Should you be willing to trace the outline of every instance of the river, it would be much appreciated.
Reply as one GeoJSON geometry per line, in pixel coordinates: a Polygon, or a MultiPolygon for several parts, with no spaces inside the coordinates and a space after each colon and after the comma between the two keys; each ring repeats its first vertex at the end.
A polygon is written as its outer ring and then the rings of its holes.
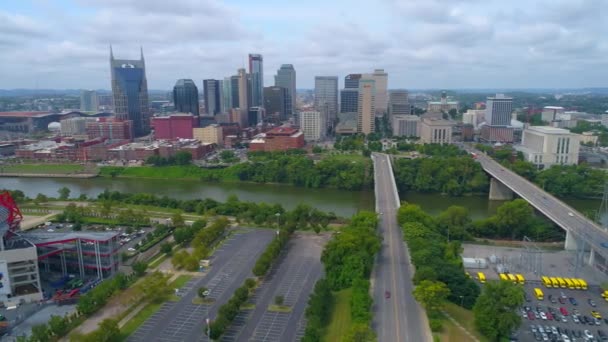
{"type": "MultiPolygon", "coordinates": [[[[65,186],[71,190],[71,196],[76,197],[82,193],[92,198],[105,190],[133,193],[144,192],[180,199],[209,198],[223,202],[232,194],[245,201],[279,203],[289,210],[301,203],[305,203],[324,211],[332,211],[339,216],[349,217],[360,210],[374,210],[374,198],[373,191],[349,191],[333,189],[312,189],[283,185],[256,184],[250,183],[209,183],[197,181],[159,180],[148,179],[104,178],[99,177],[90,179],[52,178],[0,178],[0,189],[21,190],[29,197],[34,197],[39,193],[54,197],[58,197],[58,189],[65,186]]],[[[491,201],[485,196],[474,196],[452,197],[435,194],[415,193],[402,194],[401,200],[420,205],[425,211],[435,215],[453,205],[465,206],[473,219],[485,218],[495,213],[503,201],[491,201]]],[[[600,200],[565,199],[567,203],[583,213],[597,211],[600,206],[600,200]]]]}

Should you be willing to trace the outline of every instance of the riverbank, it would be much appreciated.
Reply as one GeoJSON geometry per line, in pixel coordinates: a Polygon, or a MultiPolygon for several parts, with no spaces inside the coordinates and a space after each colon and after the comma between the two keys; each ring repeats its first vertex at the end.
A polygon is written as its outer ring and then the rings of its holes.
{"type": "Polygon", "coordinates": [[[98,176],[97,174],[86,173],[72,174],[64,174],[42,173],[11,173],[1,172],[0,177],[10,177],[33,178],[72,178],[83,179],[94,178],[98,176]]]}

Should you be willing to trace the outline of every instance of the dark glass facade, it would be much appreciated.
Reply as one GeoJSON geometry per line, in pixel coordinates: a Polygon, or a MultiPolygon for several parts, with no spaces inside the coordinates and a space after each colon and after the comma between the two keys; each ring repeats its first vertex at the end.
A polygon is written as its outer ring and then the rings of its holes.
{"type": "Polygon", "coordinates": [[[277,123],[283,121],[287,119],[287,108],[289,99],[287,93],[287,89],[282,87],[275,86],[273,87],[264,87],[264,106],[266,110],[266,113],[268,120],[277,123]]]}
{"type": "Polygon", "coordinates": [[[200,116],[199,101],[198,89],[195,84],[193,80],[189,79],[179,79],[173,89],[173,97],[176,111],[184,113],[191,113],[198,117],[200,116]]]}
{"type": "Polygon", "coordinates": [[[221,101],[220,80],[208,79],[203,81],[204,91],[204,99],[205,103],[206,113],[210,115],[216,115],[221,113],[221,101]]]}

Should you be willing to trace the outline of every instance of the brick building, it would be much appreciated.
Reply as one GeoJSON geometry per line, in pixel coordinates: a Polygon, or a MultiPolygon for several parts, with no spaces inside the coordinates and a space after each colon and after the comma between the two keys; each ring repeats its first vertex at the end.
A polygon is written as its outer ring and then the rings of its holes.
{"type": "Polygon", "coordinates": [[[131,140],[133,135],[133,124],[131,120],[124,120],[113,118],[99,118],[95,121],[86,123],[86,132],[89,138],[89,139],[104,138],[111,140],[131,140]]]}
{"type": "Polygon", "coordinates": [[[290,127],[281,126],[272,129],[255,137],[250,143],[250,151],[283,151],[291,149],[299,149],[305,147],[304,135],[300,130],[290,127]]]}
{"type": "Polygon", "coordinates": [[[154,128],[154,134],[156,139],[193,139],[193,128],[198,127],[197,119],[198,118],[190,114],[180,113],[162,117],[154,117],[152,120],[152,124],[154,128]]]}

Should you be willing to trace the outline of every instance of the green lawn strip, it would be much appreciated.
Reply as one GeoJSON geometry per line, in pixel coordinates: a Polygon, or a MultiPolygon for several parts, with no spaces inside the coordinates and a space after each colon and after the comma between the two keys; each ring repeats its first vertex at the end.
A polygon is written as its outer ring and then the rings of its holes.
{"type": "Polygon", "coordinates": [[[154,260],[149,263],[149,268],[155,268],[168,258],[168,255],[163,253],[158,253],[162,255],[160,255],[154,259],[154,260]]]}
{"type": "Polygon", "coordinates": [[[279,312],[288,313],[292,311],[292,308],[288,306],[280,305],[275,305],[273,304],[268,306],[267,311],[274,312],[279,312]]]}
{"type": "Polygon", "coordinates": [[[251,310],[255,308],[255,304],[251,303],[246,303],[242,305],[240,309],[243,310],[251,310]]]}
{"type": "Polygon", "coordinates": [[[158,311],[163,304],[161,303],[149,303],[143,308],[126,323],[121,329],[121,336],[123,341],[136,331],[138,327],[142,324],[156,312],[158,311]]]}
{"type": "Polygon", "coordinates": [[[192,304],[211,304],[215,302],[215,299],[208,298],[204,298],[196,297],[192,299],[192,304]]]}
{"type": "Polygon", "coordinates": [[[348,288],[334,293],[334,304],[329,324],[326,331],[323,341],[331,342],[334,341],[340,341],[349,331],[352,325],[350,301],[352,294],[352,289],[348,288]]]}
{"type": "Polygon", "coordinates": [[[443,322],[443,328],[442,332],[432,334],[435,336],[439,336],[441,341],[442,342],[456,342],[467,341],[471,340],[470,336],[468,335],[451,321],[447,319],[443,322]]]}
{"type": "MultiPolygon", "coordinates": [[[[463,308],[455,304],[447,302],[445,306],[445,311],[467,330],[482,342],[487,341],[480,333],[478,333],[474,325],[474,319],[472,311],[463,308]]],[[[449,319],[445,318],[445,322],[450,322],[449,319]]]]}
{"type": "Polygon", "coordinates": [[[173,289],[178,289],[185,285],[189,280],[193,278],[193,276],[188,274],[181,274],[183,275],[179,275],[174,281],[169,284],[169,287],[173,289]]]}
{"type": "Polygon", "coordinates": [[[13,164],[11,165],[4,165],[0,166],[1,172],[6,173],[19,173],[44,174],[66,174],[80,172],[84,171],[85,169],[83,165],[75,164],[13,164]]]}

